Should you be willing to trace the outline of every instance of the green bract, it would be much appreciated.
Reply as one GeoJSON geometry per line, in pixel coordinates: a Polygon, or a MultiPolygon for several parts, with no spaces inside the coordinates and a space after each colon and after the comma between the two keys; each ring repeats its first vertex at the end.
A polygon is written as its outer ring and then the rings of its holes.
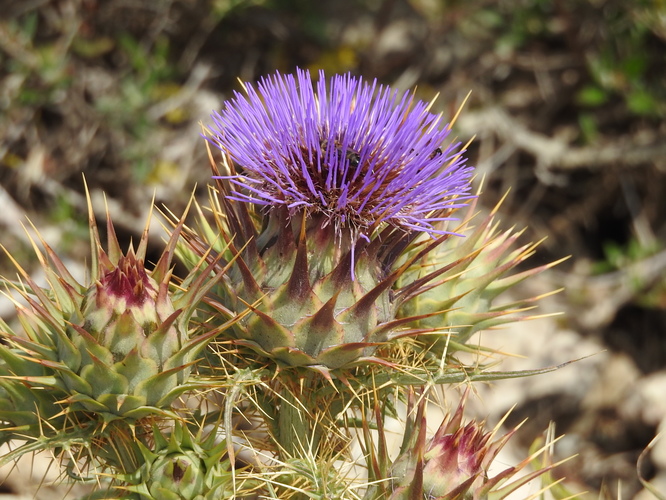
{"type": "Polygon", "coordinates": [[[421,253],[398,280],[398,285],[402,288],[404,301],[397,313],[400,318],[419,317],[413,324],[424,329],[431,328],[450,333],[451,336],[432,336],[423,338],[433,352],[440,355],[446,350],[450,352],[465,348],[464,344],[477,332],[514,322],[531,318],[524,313],[534,308],[541,296],[501,302],[500,295],[529,277],[539,273],[559,263],[559,261],[517,273],[514,269],[532,255],[539,244],[516,245],[521,232],[500,231],[495,217],[496,209],[484,219],[476,213],[476,200],[467,208],[467,214],[456,231],[465,235],[464,239],[445,242],[429,251],[422,250],[432,243],[423,241],[409,249],[403,257],[406,261],[414,255],[421,253]]]}
{"type": "Polygon", "coordinates": [[[187,262],[198,262],[211,248],[223,253],[226,261],[231,262],[228,271],[213,290],[216,296],[208,302],[222,318],[231,318],[248,308],[252,312],[238,321],[225,335],[232,332],[238,343],[250,346],[259,353],[291,366],[322,366],[328,368],[341,368],[371,354],[375,345],[386,340],[393,326],[394,308],[390,298],[390,288],[396,277],[383,274],[379,259],[371,250],[357,258],[355,279],[351,279],[349,251],[335,245],[331,227],[320,228],[317,221],[293,220],[285,226],[278,214],[270,218],[265,229],[255,228],[247,205],[229,201],[212,193],[211,204],[214,208],[214,221],[212,225],[202,216],[199,221],[202,232],[184,231],[188,244],[179,249],[187,262]]]}

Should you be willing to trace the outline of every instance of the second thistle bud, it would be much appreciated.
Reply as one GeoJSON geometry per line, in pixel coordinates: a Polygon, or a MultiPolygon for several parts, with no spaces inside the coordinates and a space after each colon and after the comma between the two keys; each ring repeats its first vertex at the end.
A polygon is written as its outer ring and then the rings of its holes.
{"type": "Polygon", "coordinates": [[[410,500],[414,498],[425,498],[431,500],[485,500],[489,498],[503,499],[526,483],[551,469],[552,465],[536,470],[516,480],[514,476],[545,449],[538,451],[531,457],[512,467],[507,468],[493,477],[489,477],[489,468],[499,453],[516,431],[516,427],[495,440],[496,429],[489,432],[485,430],[483,423],[472,421],[463,425],[463,416],[467,392],[454,414],[447,415],[434,435],[426,440],[426,423],[425,410],[428,398],[421,398],[415,409],[414,393],[409,398],[408,416],[414,409],[414,415],[407,417],[406,430],[400,453],[392,467],[393,485],[389,500],[410,500]]]}
{"type": "Polygon", "coordinates": [[[169,319],[175,311],[165,285],[160,286],[147,272],[141,259],[136,258],[134,251],[120,257],[117,265],[102,276],[99,281],[90,287],[82,304],[83,328],[95,338],[97,342],[105,346],[115,362],[120,361],[131,355],[138,357],[140,363],[148,363],[152,369],[162,370],[170,355],[178,351],[186,341],[186,335],[169,319]]]}
{"type": "Polygon", "coordinates": [[[90,332],[96,332],[100,341],[120,325],[131,321],[137,333],[142,331],[147,332],[153,331],[160,322],[158,307],[168,314],[163,319],[173,312],[173,308],[167,300],[162,300],[162,304],[157,304],[158,294],[157,289],[158,285],[147,273],[141,260],[137,259],[132,251],[119,259],[116,267],[106,272],[90,289],[84,302],[83,311],[86,324],[90,332]]]}
{"type": "Polygon", "coordinates": [[[188,335],[175,320],[180,313],[175,311],[168,292],[168,282],[158,283],[146,270],[142,260],[131,250],[126,254],[119,257],[117,263],[106,267],[97,281],[88,288],[81,304],[79,325],[71,326],[75,330],[70,337],[80,356],[79,360],[65,361],[78,376],[65,379],[72,391],[86,391],[79,382],[84,381],[91,387],[87,394],[95,400],[82,401],[89,410],[99,410],[97,402],[121,412],[137,406],[156,406],[186,378],[188,369],[184,368],[169,377],[160,375],[168,370],[179,366],[173,358],[183,347],[188,335]]]}
{"type": "Polygon", "coordinates": [[[438,498],[458,489],[463,485],[470,493],[462,498],[477,498],[472,493],[481,488],[487,480],[488,459],[492,460],[493,456],[487,455],[490,450],[487,446],[490,436],[484,429],[475,422],[471,422],[452,431],[447,424],[442,426],[428,444],[424,455],[423,488],[432,498],[438,498]]]}
{"type": "Polygon", "coordinates": [[[186,390],[192,362],[214,333],[202,332],[189,324],[202,296],[217,280],[204,273],[187,277],[181,290],[171,291],[171,261],[178,236],[178,228],[153,269],[149,271],[144,265],[148,241],[148,226],[144,231],[136,252],[132,246],[126,253],[121,251],[110,216],[107,220],[108,251],[102,248],[95,220],[90,207],[91,259],[90,282],[82,284],[75,280],[53,250],[43,240],[44,254],[34,245],[51,289],[43,291],[16,262],[28,288],[16,288],[29,305],[28,309],[17,304],[22,317],[27,339],[8,331],[5,335],[10,350],[2,346],[2,358],[13,365],[13,374],[29,387],[48,388],[61,406],[68,411],[80,410],[100,414],[106,422],[121,417],[140,418],[155,411],[168,410],[172,402],[186,390]]]}

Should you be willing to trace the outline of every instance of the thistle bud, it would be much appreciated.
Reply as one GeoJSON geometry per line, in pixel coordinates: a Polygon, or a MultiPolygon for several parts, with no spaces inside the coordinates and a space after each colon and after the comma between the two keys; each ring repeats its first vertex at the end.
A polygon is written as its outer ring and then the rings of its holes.
{"type": "Polygon", "coordinates": [[[153,462],[152,472],[149,482],[149,490],[154,500],[193,500],[204,491],[204,462],[193,453],[183,452],[159,457],[153,462]]]}
{"type": "Polygon", "coordinates": [[[216,437],[213,433],[205,436],[199,432],[194,435],[181,423],[177,422],[168,435],[156,428],[154,432],[155,443],[152,450],[140,444],[143,463],[134,473],[117,477],[127,485],[123,489],[137,494],[142,498],[158,500],[216,500],[222,498],[231,498],[233,494],[232,488],[233,478],[229,461],[222,458],[227,452],[226,442],[216,443],[216,437]]]}
{"type": "Polygon", "coordinates": [[[457,489],[463,484],[470,493],[462,498],[475,498],[472,493],[481,488],[488,478],[488,472],[489,462],[494,456],[488,452],[492,449],[488,445],[490,434],[484,431],[483,427],[475,422],[471,422],[454,430],[449,428],[449,423],[445,422],[429,442],[424,455],[423,484],[424,491],[434,498],[441,497],[457,489]]]}
{"type": "MultiPolygon", "coordinates": [[[[515,475],[541,453],[543,449],[517,465],[504,470],[489,478],[489,469],[498,454],[518,428],[513,429],[497,439],[493,440],[499,425],[491,432],[486,431],[483,423],[473,421],[463,424],[463,416],[467,391],[455,412],[447,415],[434,435],[427,440],[425,410],[428,398],[421,398],[413,416],[408,416],[401,452],[394,462],[392,468],[393,485],[390,500],[406,500],[414,498],[424,498],[430,500],[485,500],[489,498],[503,499],[529,481],[552,469],[552,464],[515,479],[515,475]]],[[[411,393],[409,400],[410,406],[408,414],[413,410],[415,394],[411,393]]]]}
{"type": "Polygon", "coordinates": [[[108,348],[114,359],[122,359],[134,350],[156,362],[158,368],[162,368],[166,359],[180,348],[185,339],[183,333],[174,325],[161,332],[160,345],[156,346],[155,340],[151,338],[175,311],[168,294],[158,292],[159,285],[147,273],[142,261],[135,256],[132,251],[120,258],[117,266],[107,272],[89,290],[83,302],[82,312],[84,320],[83,328],[101,344],[108,348]]]}
{"type": "Polygon", "coordinates": [[[148,241],[148,225],[144,231],[137,250],[121,251],[111,219],[107,218],[108,251],[102,248],[91,206],[89,218],[92,254],[89,283],[78,283],[52,249],[42,240],[43,253],[35,243],[34,248],[46,274],[50,289],[43,291],[15,261],[27,287],[15,287],[28,304],[27,308],[17,304],[25,332],[24,336],[2,331],[10,348],[0,345],[0,358],[11,364],[17,381],[33,388],[49,387],[65,411],[82,410],[99,414],[107,421],[120,417],[140,418],[154,411],[168,409],[172,401],[186,390],[191,363],[214,333],[200,331],[190,326],[190,319],[201,299],[216,280],[205,273],[185,278],[186,287],[176,293],[171,292],[171,261],[179,234],[178,228],[154,268],[149,271],[144,265],[148,241]]]}

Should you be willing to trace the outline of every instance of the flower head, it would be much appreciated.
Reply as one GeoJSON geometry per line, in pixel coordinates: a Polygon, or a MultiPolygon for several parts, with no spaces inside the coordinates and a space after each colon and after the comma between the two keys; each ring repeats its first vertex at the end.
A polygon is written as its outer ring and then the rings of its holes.
{"type": "Polygon", "coordinates": [[[450,130],[441,117],[430,112],[431,103],[415,101],[413,93],[404,93],[345,74],[332,77],[328,86],[323,72],[315,85],[308,71],[298,70],[295,76],[277,74],[262,79],[255,87],[245,83],[246,96],[236,93],[221,113],[214,113],[213,141],[239,165],[239,171],[227,176],[233,187],[229,198],[274,209],[286,206],[290,215],[302,213],[319,221],[322,227],[332,226],[338,238],[367,239],[383,222],[399,228],[437,235],[444,232],[437,223],[447,219],[448,211],[461,206],[469,198],[471,167],[466,167],[458,144],[443,146],[450,130]]]}
{"type": "Polygon", "coordinates": [[[251,311],[230,330],[235,340],[282,364],[340,369],[367,362],[379,345],[386,342],[407,322],[395,317],[403,295],[393,286],[410,265],[398,262],[412,242],[423,233],[439,237],[417,252],[426,253],[446,239],[451,212],[468,201],[472,168],[467,168],[459,145],[444,145],[450,129],[439,116],[430,112],[430,104],[348,74],[312,82],[306,70],[292,75],[276,74],[262,79],[257,85],[245,84],[245,96],[238,93],[215,116],[209,140],[223,151],[227,171],[221,173],[214,162],[212,166],[217,183],[210,199],[214,225],[200,217],[201,232],[183,231],[195,260],[223,254],[226,260],[213,263],[225,274],[210,305],[228,320],[250,306],[251,311]]]}

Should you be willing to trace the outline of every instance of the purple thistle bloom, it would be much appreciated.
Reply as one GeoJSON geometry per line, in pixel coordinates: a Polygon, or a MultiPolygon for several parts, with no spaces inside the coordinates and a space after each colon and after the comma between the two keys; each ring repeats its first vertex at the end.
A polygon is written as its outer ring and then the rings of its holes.
{"type": "Polygon", "coordinates": [[[369,83],[348,74],[331,77],[328,87],[322,71],[315,86],[308,71],[298,70],[295,76],[276,74],[262,79],[256,86],[245,84],[246,96],[236,92],[220,114],[215,112],[212,142],[235,161],[240,170],[225,177],[233,186],[228,198],[271,208],[286,206],[291,215],[298,213],[322,218],[322,226],[331,225],[338,236],[348,233],[352,240],[367,239],[383,223],[408,231],[420,231],[435,236],[445,233],[438,222],[452,219],[447,216],[450,210],[463,206],[470,197],[470,178],[474,169],[466,166],[459,143],[443,147],[450,130],[440,116],[429,112],[430,103],[415,101],[412,92],[402,94],[376,82],[369,83]]]}

